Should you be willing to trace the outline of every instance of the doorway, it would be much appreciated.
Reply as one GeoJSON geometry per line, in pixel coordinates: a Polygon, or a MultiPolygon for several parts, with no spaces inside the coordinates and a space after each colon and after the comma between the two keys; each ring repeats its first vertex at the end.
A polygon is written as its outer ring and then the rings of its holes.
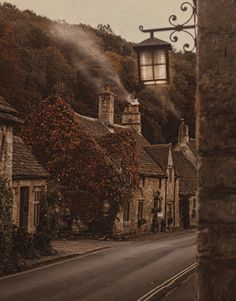
{"type": "Polygon", "coordinates": [[[21,187],[20,190],[20,217],[19,226],[25,230],[26,232],[28,229],[28,223],[29,205],[29,187],[21,187]]]}

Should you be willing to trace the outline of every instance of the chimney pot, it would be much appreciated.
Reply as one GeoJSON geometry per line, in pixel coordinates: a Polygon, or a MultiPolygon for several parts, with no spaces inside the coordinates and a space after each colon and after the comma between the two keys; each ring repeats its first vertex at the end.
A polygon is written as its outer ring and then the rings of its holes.
{"type": "Polygon", "coordinates": [[[182,118],[180,122],[178,138],[178,143],[183,146],[185,146],[189,141],[189,128],[187,124],[186,126],[184,119],[182,118]]]}
{"type": "Polygon", "coordinates": [[[127,107],[125,108],[123,113],[122,116],[122,125],[128,126],[128,127],[132,128],[140,134],[141,134],[141,114],[139,111],[139,104],[138,100],[134,100],[133,102],[129,103],[127,107]]]}

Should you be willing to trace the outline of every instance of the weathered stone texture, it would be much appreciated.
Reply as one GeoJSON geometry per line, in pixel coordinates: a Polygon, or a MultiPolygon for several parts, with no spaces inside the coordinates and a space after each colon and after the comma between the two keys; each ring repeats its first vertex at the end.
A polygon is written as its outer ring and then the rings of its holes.
{"type": "Polygon", "coordinates": [[[46,192],[46,179],[30,179],[26,180],[13,180],[13,186],[12,184],[13,192],[13,197],[12,216],[13,224],[17,226],[21,225],[20,224],[20,188],[23,187],[29,187],[29,206],[28,211],[29,209],[27,231],[30,233],[35,233],[36,231],[36,226],[34,223],[34,217],[35,191],[41,191],[46,192]]]}
{"type": "Polygon", "coordinates": [[[7,179],[10,183],[12,180],[12,173],[13,153],[13,127],[11,126],[1,124],[0,127],[0,175],[7,179]]]}
{"type": "Polygon", "coordinates": [[[198,288],[197,301],[233,301],[236,295],[236,121],[236,21],[236,1],[232,0],[198,0],[199,8],[198,18],[199,26],[198,51],[198,85],[196,106],[197,110],[197,136],[199,157],[198,164],[199,189],[198,194],[199,201],[198,240],[198,288]]]}

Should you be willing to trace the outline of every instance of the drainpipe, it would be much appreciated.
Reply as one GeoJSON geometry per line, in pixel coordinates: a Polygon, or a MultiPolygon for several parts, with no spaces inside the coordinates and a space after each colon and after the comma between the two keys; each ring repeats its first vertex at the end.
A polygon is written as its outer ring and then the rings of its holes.
{"type": "Polygon", "coordinates": [[[174,179],[174,200],[173,207],[173,211],[174,215],[173,213],[174,219],[174,227],[176,227],[176,217],[175,210],[176,206],[175,208],[176,196],[176,176],[174,179]]]}
{"type": "Polygon", "coordinates": [[[164,214],[166,225],[167,225],[166,213],[167,203],[167,190],[168,184],[167,186],[168,177],[166,177],[165,186],[165,206],[164,204],[165,210],[165,216],[164,214]]]}

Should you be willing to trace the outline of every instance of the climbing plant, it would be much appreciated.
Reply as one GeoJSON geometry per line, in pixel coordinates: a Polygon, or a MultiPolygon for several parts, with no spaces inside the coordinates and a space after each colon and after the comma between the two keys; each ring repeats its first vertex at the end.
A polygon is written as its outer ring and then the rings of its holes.
{"type": "MultiPolygon", "coordinates": [[[[106,233],[111,233],[115,218],[120,207],[123,201],[130,198],[132,190],[134,186],[137,172],[136,162],[135,145],[134,139],[130,131],[117,133],[117,137],[124,142],[118,145],[118,142],[106,150],[99,142],[95,140],[81,123],[78,117],[68,104],[62,99],[58,97],[50,97],[40,103],[36,111],[32,113],[26,121],[22,132],[22,136],[25,142],[32,147],[34,153],[38,159],[44,166],[60,184],[62,196],[71,213],[74,218],[78,216],[91,230],[106,233]],[[114,148],[119,158],[113,158],[114,148]],[[126,164],[125,158],[130,158],[126,164]]],[[[116,142],[115,136],[106,136],[103,141],[107,146],[109,139],[111,145],[116,142]]]]}
{"type": "Polygon", "coordinates": [[[10,187],[8,182],[2,177],[0,177],[0,269],[4,270],[10,263],[11,259],[12,237],[12,226],[11,222],[12,202],[12,191],[10,187]]]}

